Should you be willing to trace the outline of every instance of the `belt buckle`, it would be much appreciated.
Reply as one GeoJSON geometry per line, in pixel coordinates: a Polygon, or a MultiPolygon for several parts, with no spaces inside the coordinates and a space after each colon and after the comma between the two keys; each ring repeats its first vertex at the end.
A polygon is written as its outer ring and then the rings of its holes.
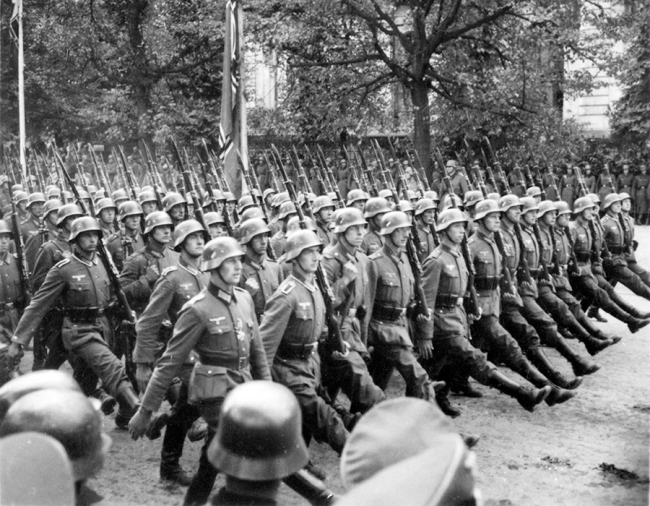
{"type": "Polygon", "coordinates": [[[249,357],[239,357],[238,362],[238,369],[242,369],[246,367],[247,366],[248,358],[249,357]]]}
{"type": "Polygon", "coordinates": [[[407,308],[401,308],[399,315],[401,317],[406,315],[407,308]]]}

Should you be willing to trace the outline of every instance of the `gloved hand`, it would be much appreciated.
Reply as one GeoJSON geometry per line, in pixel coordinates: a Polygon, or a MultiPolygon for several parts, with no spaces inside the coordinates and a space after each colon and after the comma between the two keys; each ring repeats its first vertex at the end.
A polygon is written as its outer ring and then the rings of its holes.
{"type": "Polygon", "coordinates": [[[147,267],[145,274],[146,279],[150,283],[154,283],[159,278],[160,274],[160,272],[158,268],[155,264],[152,264],[147,267]]]}

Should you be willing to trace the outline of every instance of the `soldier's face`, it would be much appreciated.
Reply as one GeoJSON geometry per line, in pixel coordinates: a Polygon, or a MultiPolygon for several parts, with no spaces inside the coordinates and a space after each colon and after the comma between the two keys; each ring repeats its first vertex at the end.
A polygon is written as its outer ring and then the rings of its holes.
{"type": "Polygon", "coordinates": [[[209,225],[209,232],[212,239],[225,235],[224,232],[224,227],[220,224],[209,225]]]}
{"type": "Polygon", "coordinates": [[[610,210],[614,213],[616,214],[620,212],[621,210],[621,203],[619,202],[615,202],[610,206],[610,210]]]}
{"type": "Polygon", "coordinates": [[[131,230],[136,230],[139,228],[141,219],[139,215],[135,215],[133,216],[129,216],[124,219],[124,224],[126,229],[131,230]]]}
{"type": "Polygon", "coordinates": [[[363,212],[365,205],[366,201],[362,200],[358,200],[354,202],[348,207],[359,209],[357,210],[359,210],[363,212]]]}
{"type": "Polygon", "coordinates": [[[434,224],[435,220],[435,210],[431,209],[424,211],[421,216],[423,222],[427,225],[429,225],[434,224]]]}
{"type": "Polygon", "coordinates": [[[217,271],[225,283],[231,285],[238,285],[241,276],[242,266],[242,262],[241,257],[235,257],[227,259],[223,262],[217,271]]]}
{"type": "Polygon", "coordinates": [[[9,246],[11,242],[11,235],[9,234],[0,234],[0,255],[4,255],[8,250],[9,246]]]}
{"type": "Polygon", "coordinates": [[[297,265],[304,273],[311,274],[315,273],[318,267],[321,257],[321,250],[319,246],[314,246],[303,250],[296,260],[297,265]]]}
{"type": "Polygon", "coordinates": [[[30,207],[30,212],[35,216],[40,218],[43,214],[43,204],[41,203],[33,203],[30,207]]]}
{"type": "Polygon", "coordinates": [[[78,248],[83,252],[87,254],[93,253],[96,251],[99,239],[99,234],[93,230],[88,232],[83,232],[77,236],[76,243],[78,248]]]}
{"type": "Polygon", "coordinates": [[[399,228],[392,232],[389,237],[391,241],[396,247],[401,248],[405,248],[406,244],[411,232],[410,228],[405,227],[403,228],[399,228]]]}
{"type": "Polygon", "coordinates": [[[542,220],[545,225],[550,226],[554,225],[557,219],[557,215],[556,211],[549,211],[542,216],[542,220]]]}
{"type": "Polygon", "coordinates": [[[17,207],[21,212],[25,213],[26,211],[26,206],[27,202],[26,201],[22,201],[17,204],[17,207]]]}
{"type": "Polygon", "coordinates": [[[327,208],[323,208],[319,211],[319,215],[321,219],[324,223],[329,223],[331,219],[331,217],[334,211],[334,207],[325,207],[327,208]]]}
{"type": "Polygon", "coordinates": [[[157,206],[156,202],[146,202],[142,204],[142,209],[145,216],[157,210],[157,206]]]}
{"type": "Polygon", "coordinates": [[[363,241],[365,234],[367,225],[354,225],[356,226],[351,226],[346,230],[344,235],[345,239],[351,246],[355,248],[360,246],[363,241]]]}
{"type": "MultiPolygon", "coordinates": [[[[522,215],[524,223],[528,225],[533,225],[536,223],[537,219],[537,215],[535,210],[531,210],[522,215]]],[[[551,213],[546,213],[549,214],[551,213]]]]}
{"type": "Polygon", "coordinates": [[[100,213],[100,219],[105,223],[111,223],[114,221],[115,217],[115,209],[111,208],[106,208],[108,209],[103,209],[100,213]]]}
{"type": "Polygon", "coordinates": [[[204,248],[205,242],[204,234],[200,232],[196,232],[188,235],[185,239],[183,243],[183,249],[187,255],[194,259],[201,257],[204,248]]]}
{"type": "Polygon", "coordinates": [[[557,217],[557,222],[560,227],[567,227],[569,223],[569,216],[568,214],[564,214],[562,215],[557,217]]]}
{"type": "Polygon", "coordinates": [[[483,223],[486,229],[490,232],[496,232],[500,227],[500,222],[501,220],[500,213],[490,213],[483,219],[483,223]]]}
{"type": "Polygon", "coordinates": [[[627,212],[631,210],[631,200],[629,199],[624,199],[621,203],[621,210],[627,212]]]}
{"type": "Polygon", "coordinates": [[[465,233],[465,223],[455,223],[451,225],[445,230],[450,241],[457,245],[461,244],[465,233]]]}
{"type": "Polygon", "coordinates": [[[49,213],[48,214],[45,218],[51,225],[55,227],[57,222],[57,213],[53,211],[49,213]]]}
{"type": "Polygon", "coordinates": [[[154,228],[152,232],[152,238],[156,241],[162,244],[167,244],[171,241],[172,237],[172,230],[171,226],[167,225],[163,225],[154,228]]]}
{"type": "Polygon", "coordinates": [[[593,218],[594,214],[594,209],[592,208],[588,208],[583,211],[582,216],[585,220],[590,220],[593,218]]]}
{"type": "Polygon", "coordinates": [[[506,218],[510,221],[514,223],[518,223],[520,219],[521,215],[521,206],[512,206],[506,213],[506,218]]]}
{"type": "Polygon", "coordinates": [[[262,256],[267,250],[269,242],[269,233],[262,233],[264,234],[259,234],[253,237],[250,242],[250,247],[256,255],[262,256]]]}
{"type": "Polygon", "coordinates": [[[170,209],[169,214],[171,218],[178,221],[186,219],[185,218],[185,205],[183,204],[177,204],[170,209]]]}

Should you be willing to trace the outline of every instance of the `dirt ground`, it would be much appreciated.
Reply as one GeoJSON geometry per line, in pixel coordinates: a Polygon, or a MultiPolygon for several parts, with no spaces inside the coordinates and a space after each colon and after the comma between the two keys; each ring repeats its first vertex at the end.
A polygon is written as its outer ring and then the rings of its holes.
{"type": "MultiPolygon", "coordinates": [[[[551,408],[543,404],[532,414],[521,409],[515,401],[490,388],[479,386],[484,395],[482,399],[451,398],[464,412],[456,421],[457,429],[466,434],[478,434],[482,438],[475,449],[478,459],[478,483],[487,506],[584,506],[640,506],[649,504],[648,485],[650,394],[650,326],[632,336],[625,325],[608,316],[609,323],[601,324],[603,331],[625,337],[619,344],[600,353],[595,360],[603,367],[596,374],[586,377],[575,398],[564,405],[551,408]]],[[[97,505],[181,505],[185,488],[160,484],[158,474],[161,439],[132,441],[127,433],[115,430],[112,416],[105,419],[105,429],[114,440],[104,470],[87,484],[96,494],[97,505]]],[[[313,461],[329,473],[327,485],[338,494],[344,492],[338,474],[338,458],[328,446],[313,444],[310,448],[313,461]]],[[[638,257],[640,263],[650,268],[650,227],[637,227],[638,257]]],[[[182,465],[189,471],[196,469],[200,443],[187,443],[182,465]]],[[[283,485],[281,503],[299,505],[307,503],[283,485]]],[[[650,303],[634,295],[621,286],[620,291],[640,308],[650,311],[650,303]]],[[[570,373],[570,366],[553,350],[546,351],[563,372],[570,373]]],[[[395,377],[388,392],[391,397],[403,394],[402,378],[395,377]]],[[[572,339],[570,345],[585,355],[584,346],[572,339]]],[[[508,370],[508,376],[519,378],[508,370]]],[[[220,476],[217,487],[224,482],[220,476]]]]}

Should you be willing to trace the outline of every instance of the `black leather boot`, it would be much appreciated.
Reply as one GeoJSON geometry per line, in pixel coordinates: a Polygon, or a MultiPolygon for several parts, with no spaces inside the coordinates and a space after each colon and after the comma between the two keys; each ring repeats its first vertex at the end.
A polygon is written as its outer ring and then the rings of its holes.
{"type": "Polygon", "coordinates": [[[545,401],[550,406],[563,403],[569,400],[575,396],[575,392],[561,388],[555,385],[546,377],[542,373],[532,366],[526,361],[521,361],[516,371],[523,377],[538,388],[542,388],[546,386],[551,386],[551,391],[545,401]]]}
{"type": "Polygon", "coordinates": [[[452,418],[455,418],[461,415],[461,411],[456,407],[451,404],[447,395],[436,395],[436,401],[442,412],[446,415],[452,418]]]}
{"type": "Polygon", "coordinates": [[[508,378],[496,369],[491,372],[489,381],[490,385],[496,388],[500,391],[516,399],[523,408],[532,413],[536,406],[545,400],[551,392],[551,387],[547,385],[540,389],[533,389],[522,386],[508,378]]]}
{"type": "Polygon", "coordinates": [[[140,401],[133,387],[129,381],[123,381],[118,387],[115,397],[119,405],[118,413],[116,415],[115,420],[116,428],[124,430],[128,428],[128,424],[140,405],[140,401]]]}
{"type": "Polygon", "coordinates": [[[568,379],[554,367],[542,349],[540,347],[529,349],[526,355],[530,362],[547,378],[554,384],[565,389],[573,390],[579,387],[583,381],[583,377],[575,377],[572,379],[568,379]]]}

